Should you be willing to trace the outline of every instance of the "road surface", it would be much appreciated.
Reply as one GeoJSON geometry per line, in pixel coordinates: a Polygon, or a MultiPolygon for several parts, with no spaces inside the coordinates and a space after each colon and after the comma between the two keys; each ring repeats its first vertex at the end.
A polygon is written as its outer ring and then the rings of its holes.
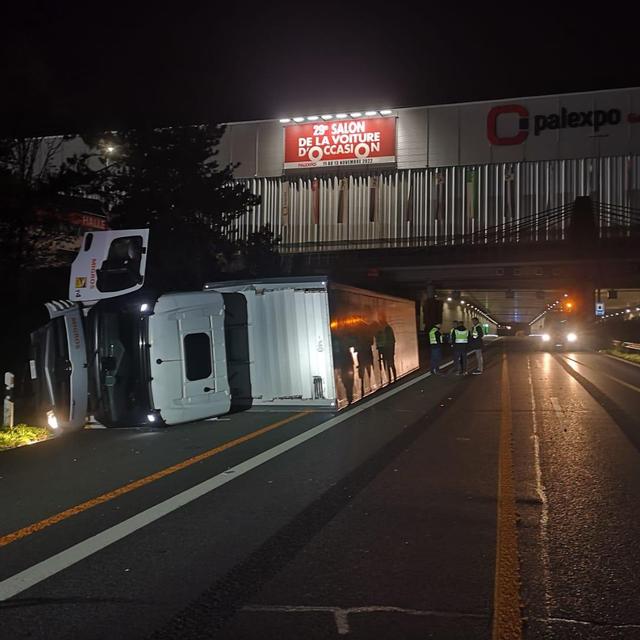
{"type": "Polygon", "coordinates": [[[165,429],[89,430],[0,454],[0,638],[218,638],[231,639],[368,638],[640,638],[640,367],[594,353],[544,353],[533,340],[503,339],[487,351],[484,375],[435,377],[420,372],[341,414],[269,410],[238,413],[224,418],[165,429]]]}

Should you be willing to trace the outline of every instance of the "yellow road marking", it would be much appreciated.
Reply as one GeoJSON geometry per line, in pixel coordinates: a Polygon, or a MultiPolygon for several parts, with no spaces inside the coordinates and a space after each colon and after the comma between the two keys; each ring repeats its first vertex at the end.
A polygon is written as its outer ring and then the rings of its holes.
{"type": "Polygon", "coordinates": [[[516,514],[512,448],[511,402],[507,358],[503,352],[501,395],[501,418],[499,446],[496,562],[495,570],[493,627],[492,640],[520,640],[522,632],[522,622],[519,590],[520,582],[517,541],[516,514]]]}
{"type": "Polygon", "coordinates": [[[596,371],[600,374],[603,375],[620,384],[635,391],[640,393],[640,387],[635,386],[607,373],[596,368],[574,359],[568,356],[562,356],[567,360],[569,360],[587,368],[596,371]]]}
{"type": "Polygon", "coordinates": [[[219,446],[196,455],[183,461],[84,502],[42,520],[0,537],[0,548],[35,533],[94,507],[109,501],[195,464],[229,449],[253,439],[293,421],[309,413],[305,411],[293,415],[223,444],[219,446]]]}

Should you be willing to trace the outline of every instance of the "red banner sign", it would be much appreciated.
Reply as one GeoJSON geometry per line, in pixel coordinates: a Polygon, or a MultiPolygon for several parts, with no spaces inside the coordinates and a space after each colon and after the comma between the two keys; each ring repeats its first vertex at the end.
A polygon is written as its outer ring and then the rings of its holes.
{"type": "Polygon", "coordinates": [[[392,117],[325,121],[285,126],[285,157],[284,168],[289,169],[394,163],[396,159],[395,149],[396,145],[395,137],[396,119],[392,117]]]}

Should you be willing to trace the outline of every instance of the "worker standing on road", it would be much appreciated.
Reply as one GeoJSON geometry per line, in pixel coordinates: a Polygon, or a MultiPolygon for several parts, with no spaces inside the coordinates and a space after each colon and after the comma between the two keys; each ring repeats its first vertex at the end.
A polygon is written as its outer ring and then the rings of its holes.
{"type": "Polygon", "coordinates": [[[457,375],[467,375],[467,352],[470,334],[469,330],[465,326],[461,320],[460,320],[455,328],[451,332],[451,343],[453,347],[454,362],[458,368],[457,375]]]}
{"type": "Polygon", "coordinates": [[[469,354],[475,353],[477,365],[476,369],[472,372],[475,376],[483,373],[483,340],[484,332],[482,327],[479,322],[478,318],[475,317],[471,319],[473,323],[470,334],[470,347],[469,354]]]}
{"type": "Polygon", "coordinates": [[[442,359],[442,337],[440,329],[440,323],[436,321],[433,325],[428,334],[430,349],[430,370],[432,374],[439,375],[440,373],[439,367],[442,359]]]}

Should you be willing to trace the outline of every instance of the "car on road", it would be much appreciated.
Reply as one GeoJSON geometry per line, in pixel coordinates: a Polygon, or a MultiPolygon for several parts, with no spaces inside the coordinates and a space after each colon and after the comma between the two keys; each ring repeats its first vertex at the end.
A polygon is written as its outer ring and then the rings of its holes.
{"type": "Polygon", "coordinates": [[[543,349],[548,350],[572,350],[579,349],[584,347],[582,336],[577,323],[562,318],[561,320],[545,323],[544,331],[541,336],[541,344],[543,349]]]}

